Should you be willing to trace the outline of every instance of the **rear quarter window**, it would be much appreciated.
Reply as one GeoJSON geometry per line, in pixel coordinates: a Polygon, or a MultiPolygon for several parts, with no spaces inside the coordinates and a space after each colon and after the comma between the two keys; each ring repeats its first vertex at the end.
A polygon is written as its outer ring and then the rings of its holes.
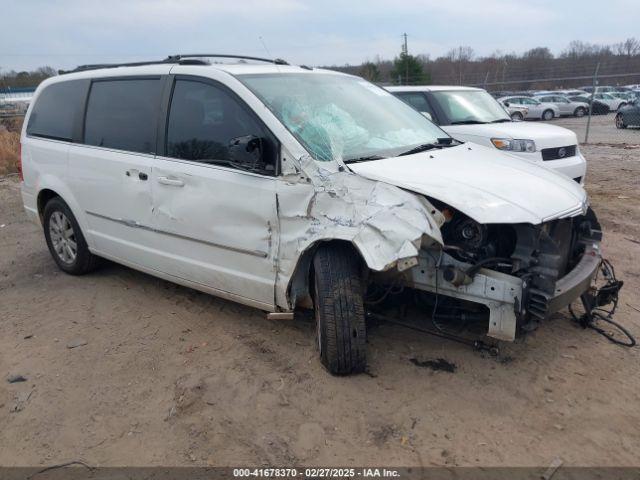
{"type": "Polygon", "coordinates": [[[92,82],[86,111],[84,133],[84,144],[141,153],[155,153],[156,147],[156,133],[159,109],[161,100],[162,84],[161,78],[153,79],[135,79],[101,80],[92,82]]]}
{"type": "Polygon", "coordinates": [[[30,115],[27,130],[27,135],[59,140],[72,141],[74,137],[74,132],[82,114],[82,108],[88,85],[86,80],[74,80],[52,84],[44,88],[37,98],[30,115]]]}

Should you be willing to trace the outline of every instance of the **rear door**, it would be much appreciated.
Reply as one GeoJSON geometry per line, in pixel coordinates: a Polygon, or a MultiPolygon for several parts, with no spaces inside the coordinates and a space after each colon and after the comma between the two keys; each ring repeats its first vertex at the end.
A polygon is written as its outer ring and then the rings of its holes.
{"type": "Polygon", "coordinates": [[[269,309],[274,305],[275,260],[278,242],[277,233],[276,190],[277,142],[244,102],[225,86],[212,80],[188,76],[176,76],[166,101],[167,119],[162,148],[164,154],[156,159],[152,177],[154,196],[153,227],[159,235],[157,249],[160,254],[158,268],[165,273],[203,285],[225,296],[269,309]],[[239,161],[234,145],[251,136],[261,140],[264,152],[263,160],[252,165],[239,161]]]}
{"type": "Polygon", "coordinates": [[[94,79],[91,84],[85,110],[82,142],[71,146],[69,152],[69,182],[74,194],[85,213],[89,229],[87,233],[92,239],[95,250],[101,254],[128,263],[152,267],[154,262],[150,247],[153,243],[152,220],[152,198],[151,177],[156,145],[158,119],[165,77],[159,74],[131,77],[115,77],[94,79]]]}

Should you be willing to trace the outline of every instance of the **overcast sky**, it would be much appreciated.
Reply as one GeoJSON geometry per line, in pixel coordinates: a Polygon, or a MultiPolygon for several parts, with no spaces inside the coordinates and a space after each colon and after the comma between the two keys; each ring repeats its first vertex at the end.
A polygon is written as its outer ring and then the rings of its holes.
{"type": "Polygon", "coordinates": [[[459,45],[470,45],[478,55],[487,55],[497,50],[520,53],[536,46],[547,46],[557,54],[573,39],[596,43],[616,43],[632,36],[640,37],[640,0],[341,0],[105,0],[0,0],[0,70],[21,70],[46,65],[56,68],[68,68],[79,64],[156,59],[175,53],[228,53],[280,57],[294,63],[313,65],[331,65],[356,64],[379,55],[383,58],[392,58],[399,52],[402,32],[409,34],[409,51],[413,54],[428,54],[434,58],[459,45]]]}

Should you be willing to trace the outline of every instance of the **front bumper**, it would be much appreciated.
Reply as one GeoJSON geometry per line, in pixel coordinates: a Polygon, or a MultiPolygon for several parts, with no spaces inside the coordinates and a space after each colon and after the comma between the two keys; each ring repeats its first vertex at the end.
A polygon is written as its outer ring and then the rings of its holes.
{"type": "MultiPolygon", "coordinates": [[[[423,250],[420,254],[418,264],[409,271],[409,286],[416,289],[485,305],[489,311],[488,336],[502,340],[513,341],[516,337],[518,326],[528,314],[526,307],[531,288],[518,277],[483,268],[475,274],[471,283],[464,285],[456,286],[446,281],[442,273],[450,266],[463,270],[469,269],[469,265],[459,261],[447,254],[423,250]]],[[[598,242],[593,242],[586,246],[582,256],[574,268],[556,282],[555,292],[545,300],[547,317],[572,303],[589,289],[602,259],[598,242]]]]}

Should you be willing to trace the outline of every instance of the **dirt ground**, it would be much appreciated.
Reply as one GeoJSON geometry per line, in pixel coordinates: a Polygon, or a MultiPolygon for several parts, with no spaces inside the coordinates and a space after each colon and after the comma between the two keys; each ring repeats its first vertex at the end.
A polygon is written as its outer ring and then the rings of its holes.
{"type": "MultiPolygon", "coordinates": [[[[114,264],[86,277],[72,277],[59,272],[50,258],[40,229],[25,219],[15,178],[0,180],[0,466],[40,465],[77,460],[100,466],[149,465],[354,465],[432,466],[437,465],[545,466],[558,456],[568,465],[631,466],[640,465],[640,348],[626,349],[572,323],[567,314],[560,314],[518,343],[501,345],[501,356],[495,359],[459,344],[385,324],[369,330],[370,374],[336,379],[325,372],[315,355],[312,323],[305,321],[268,321],[261,312],[183,288],[114,264]],[[444,359],[458,366],[453,373],[422,368],[409,360],[444,359]],[[8,383],[7,375],[24,375],[26,382],[8,383]]],[[[586,184],[605,230],[604,251],[625,283],[616,319],[640,337],[640,148],[582,147],[590,163],[586,184]]]]}

